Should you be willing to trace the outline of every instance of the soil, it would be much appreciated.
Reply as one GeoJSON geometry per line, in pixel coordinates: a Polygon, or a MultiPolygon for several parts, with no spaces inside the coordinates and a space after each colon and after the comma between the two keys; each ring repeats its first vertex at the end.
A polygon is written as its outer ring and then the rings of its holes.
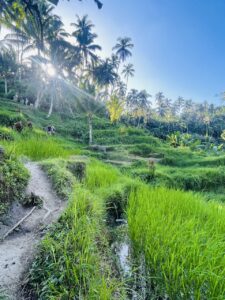
{"type": "Polygon", "coordinates": [[[42,198],[43,200],[43,206],[41,209],[37,208],[32,213],[20,226],[4,239],[3,238],[5,234],[9,230],[20,220],[26,215],[27,215],[32,208],[25,208],[19,203],[13,203],[11,208],[6,216],[0,220],[0,238],[3,239],[0,243],[0,294],[2,291],[8,300],[20,300],[24,299],[22,295],[21,287],[23,283],[24,276],[28,270],[37,250],[37,246],[42,238],[47,228],[50,224],[58,219],[61,213],[66,206],[66,202],[58,198],[58,197],[53,190],[49,179],[38,164],[34,162],[29,162],[24,165],[29,171],[31,175],[26,192],[27,195],[34,194],[42,198]]]}

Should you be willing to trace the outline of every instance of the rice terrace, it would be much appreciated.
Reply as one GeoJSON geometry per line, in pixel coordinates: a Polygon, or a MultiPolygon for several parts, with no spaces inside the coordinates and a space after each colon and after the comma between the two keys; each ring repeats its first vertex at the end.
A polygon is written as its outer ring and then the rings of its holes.
{"type": "Polygon", "coordinates": [[[225,73],[225,39],[225,1],[133,0],[116,1],[102,0],[0,0],[0,300],[225,300],[225,73]]]}

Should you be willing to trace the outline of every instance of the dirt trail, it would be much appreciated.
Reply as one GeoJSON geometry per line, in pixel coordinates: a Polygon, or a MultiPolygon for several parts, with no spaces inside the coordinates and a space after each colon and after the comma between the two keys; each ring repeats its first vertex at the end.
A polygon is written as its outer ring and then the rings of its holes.
{"type": "MultiPolygon", "coordinates": [[[[9,236],[2,242],[0,242],[0,290],[3,290],[8,300],[19,300],[23,299],[20,293],[21,280],[24,273],[28,268],[35,254],[37,246],[43,234],[41,229],[57,219],[62,211],[65,207],[66,203],[60,200],[53,191],[51,184],[48,178],[37,163],[30,162],[25,164],[26,168],[31,172],[31,177],[26,192],[28,196],[31,192],[43,198],[44,202],[43,208],[41,209],[36,208],[32,214],[22,223],[18,231],[16,231],[9,236]]],[[[8,219],[0,224],[0,234],[2,235],[12,227],[24,216],[31,210],[31,208],[27,209],[23,208],[20,204],[14,204],[8,216],[8,219]]]]}

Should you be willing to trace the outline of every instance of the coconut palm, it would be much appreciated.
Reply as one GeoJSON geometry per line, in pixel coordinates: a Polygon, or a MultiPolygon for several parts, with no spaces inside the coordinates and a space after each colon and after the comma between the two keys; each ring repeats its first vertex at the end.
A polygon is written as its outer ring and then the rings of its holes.
{"type": "Polygon", "coordinates": [[[114,54],[112,54],[111,57],[111,63],[116,70],[118,71],[119,66],[120,64],[120,60],[118,56],[114,54]]]}
{"type": "Polygon", "coordinates": [[[76,42],[81,53],[83,58],[83,72],[90,59],[92,63],[96,62],[98,59],[98,57],[95,52],[98,50],[101,50],[101,47],[97,44],[94,43],[95,39],[97,38],[97,34],[93,33],[92,34],[92,29],[94,26],[88,19],[88,18],[87,14],[81,18],[78,15],[76,23],[72,23],[71,25],[75,27],[75,31],[71,34],[74,38],[75,36],[76,42]]]}
{"type": "Polygon", "coordinates": [[[158,92],[160,93],[157,93],[155,97],[155,101],[157,106],[156,110],[157,110],[159,116],[161,117],[165,117],[165,116],[167,112],[167,108],[165,100],[165,97],[162,92],[158,92]]]}
{"type": "Polygon", "coordinates": [[[113,87],[118,78],[117,72],[115,70],[113,65],[112,64],[110,59],[105,59],[107,60],[101,61],[96,67],[95,65],[91,71],[92,75],[92,76],[94,80],[100,88],[105,88],[106,94],[108,94],[108,90],[110,85],[113,87]]]}
{"type": "Polygon", "coordinates": [[[123,73],[125,80],[126,78],[126,89],[127,91],[129,77],[134,77],[134,74],[135,72],[133,64],[129,63],[130,64],[125,65],[122,71],[122,75],[123,73]]]}
{"type": "Polygon", "coordinates": [[[184,101],[185,101],[183,97],[179,96],[175,101],[173,104],[172,111],[174,115],[176,115],[180,116],[181,113],[184,106],[184,101]]]}
{"type": "Polygon", "coordinates": [[[121,62],[125,62],[128,57],[132,56],[132,54],[131,50],[134,46],[134,44],[132,42],[131,38],[127,37],[121,38],[121,37],[117,39],[117,43],[113,48],[116,52],[116,54],[119,58],[121,62]]]}
{"type": "Polygon", "coordinates": [[[55,25],[53,27],[53,21],[59,19],[57,16],[51,14],[54,8],[54,7],[47,4],[43,1],[38,2],[38,14],[36,11],[31,13],[28,11],[26,14],[26,18],[20,21],[19,26],[13,22],[15,21],[8,16],[4,18],[4,24],[13,31],[13,34],[8,36],[8,41],[15,44],[17,39],[21,41],[26,42],[26,46],[29,50],[33,49],[37,49],[39,57],[46,49],[46,43],[50,38],[50,32],[52,35],[52,31],[56,30],[55,36],[58,32],[55,25]]]}
{"type": "Polygon", "coordinates": [[[8,93],[8,79],[15,74],[18,68],[18,66],[16,62],[16,54],[13,48],[12,47],[6,48],[1,47],[0,50],[0,78],[1,76],[4,80],[5,86],[5,95],[9,94],[8,93]]]}

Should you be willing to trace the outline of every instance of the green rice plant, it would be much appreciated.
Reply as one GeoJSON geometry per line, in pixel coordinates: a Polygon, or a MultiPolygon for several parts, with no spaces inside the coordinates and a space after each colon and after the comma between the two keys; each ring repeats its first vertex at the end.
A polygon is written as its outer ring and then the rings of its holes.
{"type": "Polygon", "coordinates": [[[198,300],[215,299],[225,299],[225,258],[224,254],[225,248],[225,206],[212,202],[206,202],[200,197],[192,194],[174,190],[169,190],[165,188],[150,188],[143,184],[131,193],[127,212],[130,237],[133,243],[136,254],[144,254],[146,265],[150,273],[149,286],[156,286],[155,290],[160,291],[158,296],[164,297],[167,294],[172,300],[185,299],[194,299],[198,300]]]}
{"type": "Polygon", "coordinates": [[[28,157],[34,160],[38,160],[57,157],[66,157],[73,154],[76,154],[76,151],[68,150],[63,147],[56,139],[49,137],[32,136],[29,138],[21,138],[13,142],[7,143],[9,142],[3,142],[2,144],[6,146],[7,149],[11,152],[16,154],[17,155],[23,155],[28,157]]]}
{"type": "Polygon", "coordinates": [[[206,168],[208,167],[202,168],[197,167],[185,168],[157,168],[160,170],[156,172],[156,176],[160,184],[162,184],[168,187],[173,188],[187,190],[200,191],[205,192],[210,191],[214,191],[223,185],[225,180],[225,168],[221,166],[216,168],[206,168]]]}
{"type": "Polygon", "coordinates": [[[70,194],[71,194],[73,187],[75,184],[76,180],[72,174],[67,168],[67,161],[60,159],[52,159],[54,160],[49,160],[42,162],[42,166],[45,171],[46,171],[52,182],[54,190],[56,191],[59,196],[63,199],[68,200],[70,194]]]}
{"type": "Polygon", "coordinates": [[[104,250],[106,247],[106,241],[101,226],[102,213],[104,209],[100,210],[96,210],[95,202],[100,201],[93,194],[81,187],[77,187],[67,209],[58,222],[48,235],[44,239],[39,250],[39,253],[32,266],[30,273],[29,285],[34,291],[38,299],[82,299],[105,300],[118,299],[123,299],[122,293],[119,297],[119,291],[121,288],[120,283],[112,276],[110,266],[105,257],[104,250]]]}
{"type": "Polygon", "coordinates": [[[87,174],[86,183],[87,187],[91,190],[98,188],[104,188],[109,187],[113,184],[118,181],[120,176],[121,176],[120,172],[115,168],[109,165],[106,165],[96,160],[93,160],[87,167],[87,174]]]}

